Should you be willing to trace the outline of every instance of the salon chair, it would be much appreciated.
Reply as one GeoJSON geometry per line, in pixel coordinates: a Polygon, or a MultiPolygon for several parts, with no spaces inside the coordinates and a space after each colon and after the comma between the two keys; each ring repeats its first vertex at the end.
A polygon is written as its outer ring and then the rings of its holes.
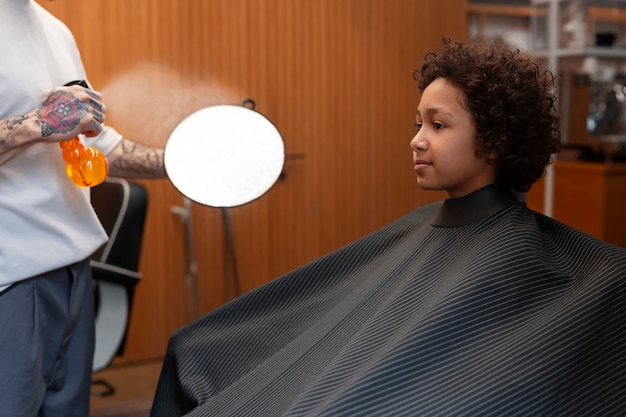
{"type": "MultiPolygon", "coordinates": [[[[138,268],[148,199],[146,188],[141,184],[118,178],[109,177],[101,184],[91,189],[91,202],[99,218],[109,237],[109,241],[96,251],[91,258],[96,311],[95,324],[95,346],[93,372],[99,371],[109,366],[115,357],[123,355],[135,287],[141,278],[138,268]]],[[[100,388],[93,395],[108,396],[115,392],[114,387],[103,379],[94,379],[91,384],[100,388]]]]}

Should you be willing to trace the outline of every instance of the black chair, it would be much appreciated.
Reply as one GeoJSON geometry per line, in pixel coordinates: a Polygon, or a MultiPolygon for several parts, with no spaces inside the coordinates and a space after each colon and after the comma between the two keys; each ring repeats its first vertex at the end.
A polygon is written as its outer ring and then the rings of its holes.
{"type": "MultiPolygon", "coordinates": [[[[96,334],[93,372],[99,371],[109,366],[115,357],[123,355],[135,287],[141,278],[138,268],[148,199],[147,190],[142,184],[127,181],[123,179],[109,177],[105,182],[91,189],[91,202],[102,224],[109,236],[109,241],[93,254],[91,260],[96,308],[95,329],[96,334]]],[[[102,379],[94,379],[91,383],[103,388],[94,395],[107,396],[112,394],[116,391],[109,383],[102,379]]]]}

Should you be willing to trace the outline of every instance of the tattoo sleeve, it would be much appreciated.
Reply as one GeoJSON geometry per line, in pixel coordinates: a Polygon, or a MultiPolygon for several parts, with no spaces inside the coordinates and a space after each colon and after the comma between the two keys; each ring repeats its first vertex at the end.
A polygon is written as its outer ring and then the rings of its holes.
{"type": "Polygon", "coordinates": [[[112,167],[123,176],[131,178],[164,178],[166,174],[164,166],[163,154],[163,150],[144,146],[128,140],[123,140],[121,145],[122,147],[122,153],[117,156],[111,163],[112,167]]]}
{"type": "Polygon", "coordinates": [[[23,115],[0,121],[0,153],[8,152],[24,144],[19,138],[20,132],[20,128],[24,126],[29,117],[23,115]]]}

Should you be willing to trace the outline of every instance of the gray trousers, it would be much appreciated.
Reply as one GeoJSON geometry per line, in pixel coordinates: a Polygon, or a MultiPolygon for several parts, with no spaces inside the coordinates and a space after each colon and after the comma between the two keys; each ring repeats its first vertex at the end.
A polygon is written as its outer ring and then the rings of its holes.
{"type": "Polygon", "coordinates": [[[88,261],[85,261],[20,282],[0,293],[0,415],[6,417],[88,417],[94,342],[94,306],[91,273],[88,261]]]}

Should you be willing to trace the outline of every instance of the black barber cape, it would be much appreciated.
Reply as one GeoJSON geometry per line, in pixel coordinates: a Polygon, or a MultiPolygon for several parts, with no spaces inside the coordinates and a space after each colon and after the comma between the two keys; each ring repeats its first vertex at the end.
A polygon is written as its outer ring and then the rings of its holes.
{"type": "Polygon", "coordinates": [[[152,417],[195,416],[482,416],[626,416],[626,250],[591,237],[527,208],[512,193],[489,186],[468,196],[424,206],[373,233],[250,292],[176,331],[170,340],[152,410],[152,417]]]}

